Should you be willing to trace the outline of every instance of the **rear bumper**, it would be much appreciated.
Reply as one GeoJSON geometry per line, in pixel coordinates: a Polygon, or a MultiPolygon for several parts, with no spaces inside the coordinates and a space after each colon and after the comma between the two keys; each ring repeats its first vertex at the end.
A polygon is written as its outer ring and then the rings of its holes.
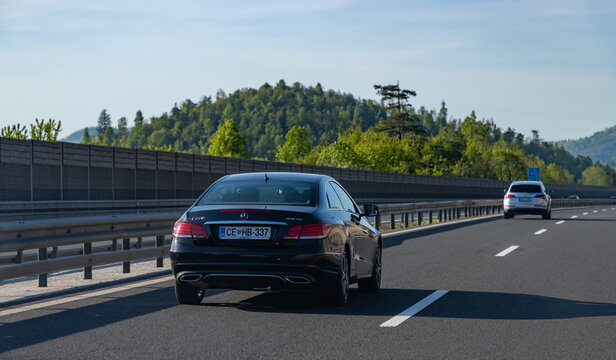
{"type": "Polygon", "coordinates": [[[196,246],[190,241],[177,239],[171,245],[170,256],[173,273],[177,281],[196,287],[247,290],[305,290],[329,285],[337,280],[338,273],[342,259],[342,249],[334,248],[324,241],[314,240],[300,240],[294,246],[284,247],[251,247],[213,246],[196,246]]]}
{"type": "Polygon", "coordinates": [[[507,213],[512,214],[524,214],[537,215],[541,215],[545,214],[548,210],[547,207],[519,207],[515,206],[517,207],[505,207],[504,211],[507,213]]]}
{"type": "Polygon", "coordinates": [[[271,290],[275,291],[286,290],[309,290],[328,286],[336,281],[338,272],[337,268],[319,266],[304,264],[291,264],[235,263],[216,263],[176,262],[171,264],[176,281],[192,286],[203,288],[246,290],[271,290]]]}

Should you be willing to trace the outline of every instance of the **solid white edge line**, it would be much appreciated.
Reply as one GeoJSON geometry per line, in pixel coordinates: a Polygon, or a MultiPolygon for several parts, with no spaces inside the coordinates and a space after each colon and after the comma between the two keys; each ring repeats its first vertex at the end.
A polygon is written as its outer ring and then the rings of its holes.
{"type": "Polygon", "coordinates": [[[515,245],[517,246],[511,246],[508,248],[495,255],[497,257],[502,257],[508,254],[518,248],[519,246],[515,245]]]}
{"type": "Polygon", "coordinates": [[[557,225],[563,224],[565,221],[563,220],[556,222],[557,225]]]}
{"type": "Polygon", "coordinates": [[[575,215],[570,217],[572,218],[573,219],[574,219],[578,217],[579,216],[575,215]]]}
{"type": "Polygon", "coordinates": [[[408,308],[399,314],[393,317],[380,325],[380,327],[396,327],[428,306],[432,303],[437,300],[448,292],[448,290],[437,290],[412,306],[408,308]]]}
{"type": "Polygon", "coordinates": [[[538,235],[545,233],[544,232],[549,231],[546,229],[542,229],[538,231],[533,234],[538,235]]]}
{"type": "Polygon", "coordinates": [[[138,282],[132,283],[127,285],[91,292],[43,302],[30,305],[26,305],[19,307],[11,308],[1,311],[0,312],[0,317],[19,313],[31,310],[35,310],[43,308],[62,304],[74,301],[86,299],[100,296],[122,291],[128,290],[139,287],[142,287],[158,283],[168,281],[173,279],[173,276],[165,276],[164,278],[160,278],[138,282]]]}

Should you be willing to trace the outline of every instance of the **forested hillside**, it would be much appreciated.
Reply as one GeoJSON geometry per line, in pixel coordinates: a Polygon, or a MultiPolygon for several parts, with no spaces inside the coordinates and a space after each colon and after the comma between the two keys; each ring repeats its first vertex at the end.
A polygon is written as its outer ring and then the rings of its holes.
{"type": "MultiPolygon", "coordinates": [[[[595,163],[587,156],[574,156],[558,144],[542,140],[536,130],[529,138],[512,129],[502,130],[490,119],[479,119],[474,111],[464,118],[450,118],[444,100],[438,110],[412,106],[409,100],[417,95],[414,91],[402,89],[397,85],[375,86],[382,102],[356,98],[352,95],[322,88],[320,84],[306,87],[298,82],[289,87],[282,79],[273,87],[266,83],[258,89],[244,88],[227,95],[220,89],[214,99],[205,96],[198,103],[188,100],[171,108],[170,112],[146,120],[138,110],[131,127],[126,117],[119,118],[115,127],[107,110],[101,111],[95,132],[90,128],[84,129],[81,139],[82,143],[262,159],[371,170],[507,180],[526,179],[527,167],[540,167],[542,180],[547,183],[580,183],[590,185],[611,185],[615,183],[616,172],[606,165],[595,163]]],[[[26,138],[25,127],[2,128],[3,133],[26,138]]],[[[49,131],[53,124],[49,119],[49,131]]]]}
{"type": "Polygon", "coordinates": [[[376,101],[358,99],[351,95],[330,90],[324,91],[320,85],[306,87],[297,82],[290,86],[281,80],[273,87],[266,83],[258,89],[241,89],[227,95],[220,89],[215,98],[205,97],[197,103],[187,100],[179,106],[174,106],[170,112],[151,118],[147,123],[138,113],[134,128],[129,133],[119,129],[112,140],[120,146],[137,147],[149,146],[159,148],[170,145],[177,151],[207,154],[213,134],[225,119],[233,119],[238,125],[246,139],[247,152],[251,157],[275,159],[276,148],[284,143],[286,133],[294,126],[304,126],[316,144],[327,144],[333,142],[339,133],[351,127],[356,127],[365,130],[386,116],[376,101]],[[120,132],[126,136],[117,138],[120,132]]]}
{"type": "Polygon", "coordinates": [[[595,161],[599,161],[612,167],[616,166],[616,126],[611,127],[595,133],[591,136],[582,138],[575,140],[566,140],[559,142],[566,150],[573,154],[587,156],[591,158],[595,161]]]}

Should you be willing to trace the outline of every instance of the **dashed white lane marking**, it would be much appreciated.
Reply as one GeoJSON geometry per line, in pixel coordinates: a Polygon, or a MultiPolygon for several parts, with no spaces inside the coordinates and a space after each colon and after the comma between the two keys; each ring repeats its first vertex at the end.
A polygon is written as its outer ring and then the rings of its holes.
{"type": "Polygon", "coordinates": [[[612,211],[616,210],[616,208],[611,208],[612,211]]]}
{"type": "Polygon", "coordinates": [[[604,212],[608,211],[605,209],[600,210],[603,212],[604,212]]]}
{"type": "Polygon", "coordinates": [[[132,283],[127,285],[102,290],[88,293],[81,294],[49,301],[7,309],[0,312],[0,317],[43,308],[62,304],[74,301],[97,297],[113,293],[146,286],[168,281],[173,279],[173,276],[164,276],[166,277],[139,282],[132,283]]]}
{"type": "Polygon", "coordinates": [[[590,213],[587,212],[585,212],[581,215],[587,215],[590,213]]]}
{"type": "Polygon", "coordinates": [[[578,217],[579,216],[575,215],[570,217],[572,218],[573,219],[574,219],[578,217]]]}
{"type": "Polygon", "coordinates": [[[556,222],[557,225],[563,224],[565,221],[563,220],[556,222]]]}
{"type": "Polygon", "coordinates": [[[548,230],[546,229],[542,229],[538,231],[533,234],[538,235],[542,234],[548,230]]]}
{"type": "Polygon", "coordinates": [[[417,303],[395,316],[380,325],[380,327],[395,327],[399,325],[425,308],[444,295],[449,291],[447,290],[437,290],[417,303]]]}
{"type": "Polygon", "coordinates": [[[508,254],[518,248],[519,246],[515,245],[517,246],[510,246],[510,247],[495,255],[495,256],[500,257],[502,257],[508,254]]]}
{"type": "Polygon", "coordinates": [[[594,209],[593,213],[597,213],[599,211],[595,210],[594,209]]]}

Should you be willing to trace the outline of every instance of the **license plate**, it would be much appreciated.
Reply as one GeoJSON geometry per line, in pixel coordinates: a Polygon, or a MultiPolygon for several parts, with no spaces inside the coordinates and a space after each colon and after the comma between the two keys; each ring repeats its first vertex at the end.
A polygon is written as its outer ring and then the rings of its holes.
{"type": "Polygon", "coordinates": [[[271,227],[234,226],[221,226],[219,232],[219,238],[225,240],[239,239],[260,240],[266,240],[270,238],[271,227]]]}
{"type": "Polygon", "coordinates": [[[520,200],[520,202],[530,202],[531,200],[531,198],[529,197],[521,197],[520,200]]]}

